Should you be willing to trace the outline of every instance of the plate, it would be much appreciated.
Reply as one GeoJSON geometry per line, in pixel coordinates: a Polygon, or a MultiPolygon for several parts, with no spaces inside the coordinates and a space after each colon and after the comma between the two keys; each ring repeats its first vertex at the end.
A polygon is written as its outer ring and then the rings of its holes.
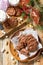
{"type": "MultiPolygon", "coordinates": [[[[32,56],[25,59],[21,60],[18,54],[18,53],[14,47],[13,42],[12,44],[12,40],[11,43],[9,45],[10,50],[12,54],[18,61],[25,62],[29,62],[33,60],[36,60],[39,56],[41,52],[42,48],[38,49],[38,51],[32,56]]],[[[19,35],[19,32],[24,30],[24,28],[22,29],[17,31],[10,37],[11,39],[15,36],[19,35]]]]}

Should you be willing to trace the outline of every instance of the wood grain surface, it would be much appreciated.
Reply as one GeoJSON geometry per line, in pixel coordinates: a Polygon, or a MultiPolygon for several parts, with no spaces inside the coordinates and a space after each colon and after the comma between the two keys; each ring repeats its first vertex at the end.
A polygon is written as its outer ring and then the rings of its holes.
{"type": "Polygon", "coordinates": [[[23,63],[19,62],[14,58],[13,57],[9,49],[9,44],[6,42],[10,42],[8,41],[11,39],[7,38],[3,40],[0,40],[0,65],[43,65],[43,56],[41,55],[38,59],[38,60],[30,62],[31,63],[23,63]],[[4,47],[5,51],[4,53],[1,53],[1,51],[4,47]]]}

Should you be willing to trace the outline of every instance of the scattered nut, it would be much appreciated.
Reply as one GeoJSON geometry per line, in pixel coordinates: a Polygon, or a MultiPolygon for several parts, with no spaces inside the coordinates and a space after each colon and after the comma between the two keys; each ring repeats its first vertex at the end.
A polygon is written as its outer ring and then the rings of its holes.
{"type": "Polygon", "coordinates": [[[8,36],[5,37],[8,38],[8,36]]]}
{"type": "Polygon", "coordinates": [[[8,52],[7,50],[6,54],[10,53],[8,52]]]}
{"type": "Polygon", "coordinates": [[[16,64],[16,61],[13,63],[16,64]]]}
{"type": "Polygon", "coordinates": [[[8,42],[5,44],[8,45],[8,42]]]}
{"type": "Polygon", "coordinates": [[[11,57],[11,60],[14,60],[14,57],[11,57]]]}
{"type": "Polygon", "coordinates": [[[2,32],[3,34],[7,34],[6,33],[3,29],[2,32]]]}
{"type": "Polygon", "coordinates": [[[3,52],[7,51],[3,48],[2,47],[1,53],[5,53],[3,52]]]}

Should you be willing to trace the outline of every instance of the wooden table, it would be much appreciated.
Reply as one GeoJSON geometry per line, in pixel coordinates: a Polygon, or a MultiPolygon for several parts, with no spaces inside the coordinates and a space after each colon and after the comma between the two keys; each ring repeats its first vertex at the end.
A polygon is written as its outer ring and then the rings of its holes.
{"type": "Polygon", "coordinates": [[[9,42],[9,38],[7,38],[3,40],[0,40],[0,65],[43,65],[43,56],[41,55],[37,61],[33,61],[29,63],[22,63],[18,62],[15,58],[13,58],[12,54],[10,52],[9,48],[9,44],[6,43],[9,42]],[[3,50],[4,53],[1,53],[3,48],[4,48],[4,52],[3,50]]]}
{"type": "MultiPolygon", "coordinates": [[[[14,58],[13,57],[12,55],[9,48],[9,44],[6,43],[9,42],[9,38],[6,38],[2,40],[2,39],[0,40],[0,65],[43,65],[43,56],[42,55],[41,56],[39,56],[39,59],[37,61],[33,61],[29,63],[21,63],[21,62],[19,62],[14,58]],[[4,48],[4,51],[2,50],[4,48]],[[5,53],[2,53],[2,51],[5,53]]],[[[42,38],[43,41],[43,32],[41,33],[38,31],[38,34],[39,34],[40,38],[42,38]],[[41,34],[41,35],[40,35],[41,34]]],[[[28,27],[25,27],[28,28],[28,27]]]]}

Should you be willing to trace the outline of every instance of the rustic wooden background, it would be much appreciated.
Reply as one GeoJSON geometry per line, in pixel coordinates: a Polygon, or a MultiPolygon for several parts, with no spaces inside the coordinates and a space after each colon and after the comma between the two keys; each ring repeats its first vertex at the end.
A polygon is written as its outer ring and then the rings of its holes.
{"type": "Polygon", "coordinates": [[[17,61],[17,60],[13,58],[12,54],[10,52],[9,48],[9,44],[6,43],[9,41],[9,38],[7,38],[3,40],[0,40],[0,65],[43,65],[43,56],[41,55],[37,61],[33,61],[30,63],[21,63],[17,61]],[[4,47],[4,52],[3,50],[4,47]],[[3,52],[5,53],[2,53],[3,52]]]}

